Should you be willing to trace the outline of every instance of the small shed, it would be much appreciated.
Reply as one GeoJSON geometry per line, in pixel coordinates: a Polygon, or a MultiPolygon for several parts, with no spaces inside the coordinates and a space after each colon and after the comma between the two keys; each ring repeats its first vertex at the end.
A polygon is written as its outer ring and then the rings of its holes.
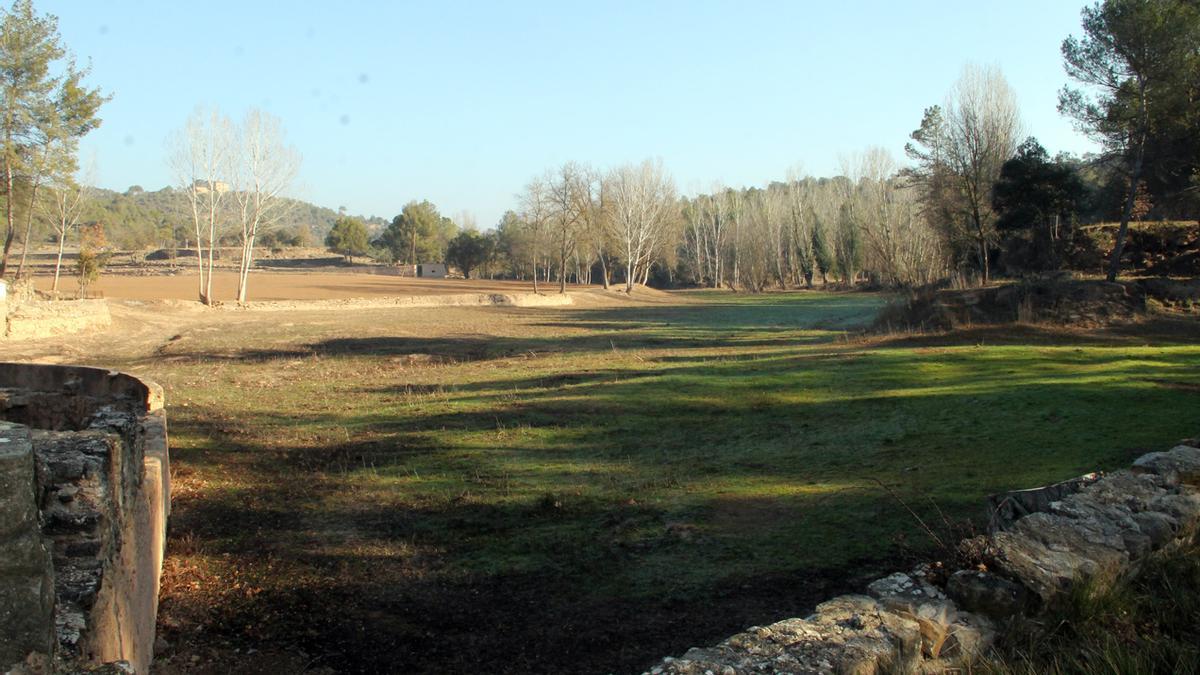
{"type": "Polygon", "coordinates": [[[436,278],[440,279],[446,277],[448,270],[446,264],[442,263],[425,263],[416,265],[416,276],[422,278],[436,278]]]}

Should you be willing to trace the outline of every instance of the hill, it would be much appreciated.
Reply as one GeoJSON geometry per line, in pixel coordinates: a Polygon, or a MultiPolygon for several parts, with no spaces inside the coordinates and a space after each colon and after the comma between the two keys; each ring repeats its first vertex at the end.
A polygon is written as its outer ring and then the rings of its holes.
{"type": "MultiPolygon", "coordinates": [[[[84,218],[85,222],[97,221],[104,224],[107,237],[112,244],[123,249],[169,248],[172,242],[182,247],[194,241],[192,218],[186,192],[168,186],[157,191],[146,191],[137,185],[122,193],[95,187],[92,202],[84,218]]],[[[271,228],[269,239],[278,238],[297,245],[319,244],[340,215],[338,211],[299,200],[289,200],[290,206],[281,220],[271,228]]],[[[373,232],[383,227],[387,222],[384,218],[359,216],[373,232]]]]}

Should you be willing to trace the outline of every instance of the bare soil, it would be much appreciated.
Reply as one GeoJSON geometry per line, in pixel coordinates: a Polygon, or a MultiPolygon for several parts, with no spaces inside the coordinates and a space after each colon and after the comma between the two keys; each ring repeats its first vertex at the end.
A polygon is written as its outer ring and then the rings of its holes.
{"type": "MultiPolygon", "coordinates": [[[[503,280],[427,279],[345,271],[295,272],[254,270],[250,277],[249,300],[255,301],[313,300],[476,293],[532,293],[532,283],[503,280]]],[[[104,275],[90,287],[90,293],[109,299],[154,300],[196,300],[198,293],[197,275],[191,271],[174,274],[157,274],[149,276],[104,275]]],[[[236,291],[237,273],[228,271],[217,271],[214,275],[214,291],[218,301],[233,301],[236,291]]],[[[76,293],[76,279],[64,276],[60,281],[60,291],[69,294],[76,293]]],[[[52,277],[37,276],[34,283],[39,290],[48,291],[52,284],[52,277]]],[[[557,292],[557,285],[540,284],[542,292],[557,292]]]]}

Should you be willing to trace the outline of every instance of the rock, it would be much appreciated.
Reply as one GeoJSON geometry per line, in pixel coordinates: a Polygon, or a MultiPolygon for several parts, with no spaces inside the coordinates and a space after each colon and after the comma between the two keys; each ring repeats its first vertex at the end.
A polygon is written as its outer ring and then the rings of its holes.
{"type": "Polygon", "coordinates": [[[973,570],[961,570],[951,575],[947,583],[946,592],[952,598],[965,610],[998,619],[1006,618],[1023,613],[1028,607],[1029,600],[1028,591],[1020,585],[989,573],[973,570]]]}
{"type": "Polygon", "coordinates": [[[1195,486],[1200,486],[1200,449],[1184,445],[1180,445],[1168,451],[1150,453],[1140,457],[1133,462],[1132,471],[1140,473],[1149,473],[1161,476],[1173,485],[1181,484],[1195,486]]]}

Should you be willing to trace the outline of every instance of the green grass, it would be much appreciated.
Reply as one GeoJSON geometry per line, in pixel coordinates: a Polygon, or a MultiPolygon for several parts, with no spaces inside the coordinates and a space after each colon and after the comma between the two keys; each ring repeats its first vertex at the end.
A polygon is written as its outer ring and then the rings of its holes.
{"type": "Polygon", "coordinates": [[[319,630],[327,650],[350,650],[358,637],[328,637],[350,620],[411,636],[403,662],[415,668],[450,669],[502,659],[514,670],[553,669],[565,659],[587,671],[630,670],[754,622],[771,620],[901,563],[902,553],[938,554],[881,482],[928,520],[981,518],[984,495],[1124,465],[1135,456],[1200,431],[1200,344],[1188,337],[1077,336],[1026,329],[935,339],[848,339],[848,332],[868,322],[883,300],[872,295],[802,293],[734,296],[705,292],[650,306],[555,310],[484,309],[364,313],[332,322],[258,322],[242,330],[198,332],[164,350],[168,358],[131,363],[166,385],[179,496],[172,526],[179,572],[164,605],[221,623],[227,636],[283,644],[299,639],[287,624],[265,627],[282,608],[341,597],[348,617],[319,630]],[[465,631],[437,608],[473,605],[491,619],[496,636],[452,657],[420,652],[421,634],[465,631]],[[187,584],[206,575],[237,577],[256,590],[248,597],[189,591],[187,584]],[[444,363],[411,366],[411,353],[438,355],[444,363]],[[540,639],[533,620],[567,626],[540,639]],[[535,654],[515,644],[546,641],[535,654]]]}

